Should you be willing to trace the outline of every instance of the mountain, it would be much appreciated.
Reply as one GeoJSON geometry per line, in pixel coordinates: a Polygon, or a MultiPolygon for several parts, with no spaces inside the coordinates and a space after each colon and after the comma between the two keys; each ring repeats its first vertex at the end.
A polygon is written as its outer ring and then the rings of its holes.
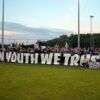
{"type": "MultiPolygon", "coordinates": [[[[54,29],[50,28],[52,29],[44,28],[35,28],[29,27],[16,23],[9,22],[5,22],[5,38],[10,38],[11,41],[11,39],[14,40],[20,40],[18,41],[23,40],[24,41],[29,40],[33,41],[40,40],[47,40],[55,38],[60,36],[61,35],[65,34],[68,35],[72,33],[72,32],[66,30],[58,29],[54,29]]],[[[0,25],[0,31],[2,27],[1,26],[1,22],[0,25]]]]}

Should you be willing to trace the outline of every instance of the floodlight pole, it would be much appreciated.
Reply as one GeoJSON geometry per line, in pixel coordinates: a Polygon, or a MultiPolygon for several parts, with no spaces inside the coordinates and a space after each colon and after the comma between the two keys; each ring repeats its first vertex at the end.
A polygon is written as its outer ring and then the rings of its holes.
{"type": "Polygon", "coordinates": [[[93,48],[94,48],[94,43],[93,30],[93,20],[94,16],[91,15],[90,18],[90,47],[93,48]]]}
{"type": "Polygon", "coordinates": [[[78,0],[78,49],[80,49],[80,0],[78,0]]]}
{"type": "Polygon", "coordinates": [[[2,39],[1,37],[2,41],[1,39],[2,43],[1,41],[2,51],[4,51],[4,24],[5,14],[5,10],[4,12],[5,8],[5,0],[2,0],[2,39]]]}

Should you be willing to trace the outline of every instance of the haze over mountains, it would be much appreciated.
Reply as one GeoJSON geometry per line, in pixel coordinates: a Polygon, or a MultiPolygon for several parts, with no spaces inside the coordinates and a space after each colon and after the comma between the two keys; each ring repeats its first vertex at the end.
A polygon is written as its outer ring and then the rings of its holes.
{"type": "MultiPolygon", "coordinates": [[[[61,35],[65,34],[68,35],[72,33],[72,32],[66,30],[58,29],[54,29],[50,28],[52,29],[44,28],[34,28],[25,26],[20,24],[9,22],[5,22],[5,37],[6,39],[7,37],[6,42],[8,38],[8,40],[13,40],[18,41],[16,40],[20,41],[24,41],[28,40],[32,41],[41,40],[47,40],[55,38],[60,36],[61,35]]],[[[1,30],[2,26],[1,28],[1,22],[0,25],[0,36],[1,34],[1,30]]]]}

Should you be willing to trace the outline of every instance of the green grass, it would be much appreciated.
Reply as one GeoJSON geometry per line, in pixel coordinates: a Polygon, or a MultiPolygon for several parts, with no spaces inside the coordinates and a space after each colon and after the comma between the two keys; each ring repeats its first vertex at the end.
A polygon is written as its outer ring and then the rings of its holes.
{"type": "Polygon", "coordinates": [[[100,71],[98,70],[94,70],[75,68],[69,68],[61,66],[39,65],[31,65],[7,64],[0,64],[0,100],[75,100],[100,100],[100,71]]]}

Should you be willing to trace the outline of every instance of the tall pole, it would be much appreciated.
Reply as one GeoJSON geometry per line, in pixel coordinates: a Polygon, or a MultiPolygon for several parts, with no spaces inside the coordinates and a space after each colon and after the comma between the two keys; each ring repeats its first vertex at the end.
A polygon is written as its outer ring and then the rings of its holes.
{"type": "Polygon", "coordinates": [[[5,1],[6,0],[2,0],[2,41],[1,39],[2,43],[2,51],[4,51],[4,24],[5,14],[5,10],[4,12],[5,8],[4,10],[5,6],[5,3],[4,5],[5,1]]]}
{"type": "Polygon", "coordinates": [[[78,0],[78,49],[80,49],[80,0],[78,0]]]}
{"type": "Polygon", "coordinates": [[[94,16],[91,15],[90,18],[90,47],[93,48],[94,48],[94,43],[93,30],[93,20],[94,16]]]}

